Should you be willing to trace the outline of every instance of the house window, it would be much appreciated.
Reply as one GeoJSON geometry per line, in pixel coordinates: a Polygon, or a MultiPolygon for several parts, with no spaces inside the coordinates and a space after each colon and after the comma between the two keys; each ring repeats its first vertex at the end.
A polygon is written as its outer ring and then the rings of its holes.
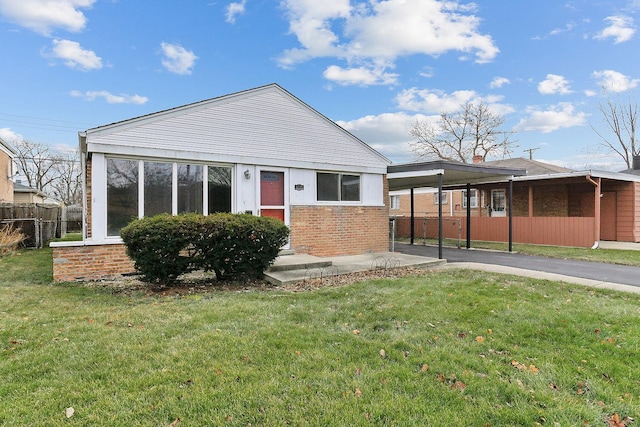
{"type": "Polygon", "coordinates": [[[138,216],[138,180],[139,162],[135,160],[112,159],[108,159],[107,164],[107,236],[118,236],[120,233],[120,229],[127,225],[133,218],[138,216]]]}
{"type": "Polygon", "coordinates": [[[317,172],[317,201],[360,201],[360,175],[354,175],[331,173],[325,173],[317,172]]]}
{"type": "Polygon", "coordinates": [[[178,164],[178,214],[189,213],[203,213],[203,165],[182,164],[178,164]]]}
{"type": "Polygon", "coordinates": [[[231,212],[231,168],[227,167],[209,166],[208,169],[208,183],[207,187],[208,195],[208,212],[209,214],[217,212],[231,212]]]}
{"type": "Polygon", "coordinates": [[[144,162],[144,216],[153,216],[162,213],[172,213],[172,183],[173,163],[148,162],[144,162]]]}
{"type": "Polygon", "coordinates": [[[391,197],[390,195],[390,209],[395,210],[400,209],[400,196],[396,195],[392,195],[391,197]]]}
{"type": "MultiPolygon", "coordinates": [[[[470,207],[473,208],[478,208],[479,204],[478,190],[474,189],[473,188],[470,192],[471,197],[470,200],[470,207]]],[[[463,208],[467,208],[467,194],[466,190],[462,190],[462,202],[463,208]]]]}
{"type": "Polygon", "coordinates": [[[140,215],[151,216],[163,213],[205,213],[205,191],[207,195],[207,213],[231,212],[231,198],[232,168],[221,166],[159,162],[118,159],[107,159],[107,236],[119,236],[121,228],[140,215]],[[139,180],[143,190],[139,193],[139,180]],[[138,176],[142,164],[142,176],[138,176]],[[142,206],[140,212],[137,206],[142,206]],[[207,176],[205,181],[205,171],[207,176]]]}
{"type": "MultiPolygon", "coordinates": [[[[442,192],[442,203],[443,205],[448,204],[448,193],[446,192],[442,192]]],[[[439,204],[439,193],[437,192],[435,193],[434,194],[434,204],[439,204]]]]}

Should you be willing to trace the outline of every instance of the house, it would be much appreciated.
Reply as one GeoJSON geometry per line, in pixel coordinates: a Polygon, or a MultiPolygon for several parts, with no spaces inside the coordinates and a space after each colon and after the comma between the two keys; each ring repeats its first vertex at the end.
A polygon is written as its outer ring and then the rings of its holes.
{"type": "MultiPolygon", "coordinates": [[[[483,162],[481,163],[486,166],[513,168],[526,170],[528,175],[545,175],[571,172],[571,169],[523,158],[483,162]]],[[[439,202],[437,188],[415,188],[414,192],[413,209],[415,215],[422,217],[432,218],[437,216],[439,202]]],[[[444,214],[449,217],[467,217],[467,202],[466,189],[447,189],[443,194],[442,202],[444,214]]],[[[491,214],[505,216],[505,210],[489,211],[491,194],[472,187],[470,199],[472,216],[490,216],[491,214]]],[[[390,191],[390,215],[397,217],[409,217],[411,213],[411,199],[409,190],[390,191]]],[[[498,193],[497,200],[507,200],[498,193]]],[[[473,164],[479,164],[479,159],[473,164]]]]}
{"type": "MultiPolygon", "coordinates": [[[[501,167],[527,168],[527,175],[513,178],[511,208],[507,200],[509,185],[505,179],[474,184],[474,188],[477,192],[477,208],[472,215],[471,240],[506,241],[507,237],[504,231],[508,213],[510,208],[513,219],[513,238],[515,242],[566,246],[597,247],[600,241],[640,242],[640,174],[597,171],[576,171],[526,159],[508,159],[484,164],[501,167]]],[[[449,237],[466,236],[466,221],[457,221],[458,228],[451,227],[446,230],[449,237]]],[[[433,193],[422,196],[414,195],[414,199],[425,197],[433,203],[433,193]]],[[[452,186],[447,189],[461,191],[460,187],[452,186]]],[[[462,215],[467,216],[463,209],[462,215]]]]}
{"type": "Polygon", "coordinates": [[[17,150],[0,138],[0,203],[12,203],[14,195],[14,187],[13,178],[15,174],[14,165],[14,159],[17,154],[17,150]]]}
{"type": "Polygon", "coordinates": [[[63,281],[97,278],[131,272],[133,268],[118,232],[133,217],[149,216],[165,212],[174,214],[187,213],[241,212],[279,218],[291,228],[288,250],[320,256],[347,255],[388,250],[388,189],[386,175],[390,161],[357,138],[275,83],[252,89],[190,104],[90,129],[78,134],[83,167],[84,207],[83,242],[53,243],[54,280],[63,281]]]}
{"type": "Polygon", "coordinates": [[[59,204],[52,199],[43,192],[23,184],[19,180],[14,183],[14,187],[13,202],[16,204],[36,204],[40,203],[59,204]]]}

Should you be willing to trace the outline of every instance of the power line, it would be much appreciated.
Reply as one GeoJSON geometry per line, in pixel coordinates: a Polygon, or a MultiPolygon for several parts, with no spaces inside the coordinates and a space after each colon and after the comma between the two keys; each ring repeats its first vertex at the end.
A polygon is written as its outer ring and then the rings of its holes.
{"type": "Polygon", "coordinates": [[[0,123],[5,122],[8,124],[15,126],[27,127],[30,129],[35,129],[56,132],[75,132],[90,127],[96,126],[97,125],[87,123],[67,121],[55,119],[43,118],[32,116],[26,116],[0,112],[0,123]]]}

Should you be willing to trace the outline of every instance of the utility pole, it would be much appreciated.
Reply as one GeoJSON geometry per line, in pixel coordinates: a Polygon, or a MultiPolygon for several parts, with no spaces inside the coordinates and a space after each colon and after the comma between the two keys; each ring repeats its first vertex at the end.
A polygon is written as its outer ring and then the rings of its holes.
{"type": "Polygon", "coordinates": [[[529,154],[529,159],[532,160],[533,158],[533,152],[537,151],[539,148],[539,147],[537,148],[532,148],[523,150],[524,152],[528,152],[529,154]]]}

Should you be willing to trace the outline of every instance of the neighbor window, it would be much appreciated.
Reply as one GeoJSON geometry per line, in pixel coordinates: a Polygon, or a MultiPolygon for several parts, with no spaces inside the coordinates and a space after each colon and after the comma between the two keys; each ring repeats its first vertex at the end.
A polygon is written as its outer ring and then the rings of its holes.
{"type": "MultiPolygon", "coordinates": [[[[443,205],[448,203],[448,193],[446,192],[442,192],[442,203],[443,205]]],[[[433,197],[434,197],[434,204],[439,204],[439,194],[440,193],[436,192],[433,197]]]]}
{"type": "Polygon", "coordinates": [[[107,159],[107,236],[118,236],[120,233],[120,229],[127,225],[133,218],[137,218],[138,214],[138,179],[139,163],[137,160],[107,159]]]}
{"type": "Polygon", "coordinates": [[[390,195],[390,209],[391,209],[395,210],[400,209],[400,196],[396,195],[392,195],[391,197],[390,195]]]}
{"type": "Polygon", "coordinates": [[[333,173],[325,173],[317,172],[317,201],[360,201],[360,175],[353,175],[333,173]]]}
{"type": "MultiPolygon", "coordinates": [[[[473,208],[478,208],[479,204],[478,190],[474,189],[473,188],[470,192],[470,207],[473,208]]],[[[462,194],[462,202],[463,208],[467,208],[467,191],[463,189],[462,194]]]]}

